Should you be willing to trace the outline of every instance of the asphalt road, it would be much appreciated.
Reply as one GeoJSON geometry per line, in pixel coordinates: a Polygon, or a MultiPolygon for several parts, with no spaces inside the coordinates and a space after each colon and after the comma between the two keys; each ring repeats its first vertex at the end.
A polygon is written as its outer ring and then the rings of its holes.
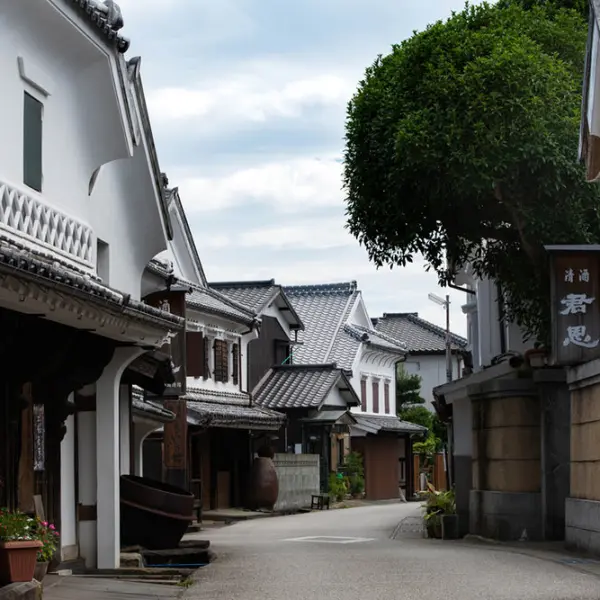
{"type": "Polygon", "coordinates": [[[187,591],[186,599],[219,600],[309,600],[324,598],[332,600],[378,600],[382,598],[408,600],[480,600],[484,599],[497,600],[598,600],[600,596],[600,578],[551,561],[506,551],[490,546],[424,539],[417,533],[419,507],[414,504],[392,504],[318,512],[293,516],[261,519],[201,532],[198,537],[211,540],[219,559],[198,572],[196,584],[187,591]]]}

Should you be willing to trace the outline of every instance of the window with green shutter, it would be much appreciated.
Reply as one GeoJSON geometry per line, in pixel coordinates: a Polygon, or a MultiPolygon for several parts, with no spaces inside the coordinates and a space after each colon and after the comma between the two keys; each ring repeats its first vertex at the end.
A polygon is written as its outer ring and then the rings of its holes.
{"type": "Polygon", "coordinates": [[[42,103],[29,94],[25,92],[24,97],[23,144],[23,171],[24,183],[31,188],[39,192],[42,192],[42,133],[43,107],[42,103]]]}

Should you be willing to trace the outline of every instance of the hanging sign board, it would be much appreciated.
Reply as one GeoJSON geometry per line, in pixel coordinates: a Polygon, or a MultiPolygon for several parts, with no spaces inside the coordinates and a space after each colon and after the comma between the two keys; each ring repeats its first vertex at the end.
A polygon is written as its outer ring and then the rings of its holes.
{"type": "Polygon", "coordinates": [[[600,357],[600,246],[547,246],[546,250],[550,253],[551,266],[552,353],[553,364],[567,366],[580,364],[600,357]]]}

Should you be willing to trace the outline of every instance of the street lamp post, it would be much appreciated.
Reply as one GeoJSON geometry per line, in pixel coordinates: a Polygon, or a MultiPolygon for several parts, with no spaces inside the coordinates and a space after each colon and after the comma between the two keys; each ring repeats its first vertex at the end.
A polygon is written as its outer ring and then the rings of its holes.
{"type": "Polygon", "coordinates": [[[453,374],[451,350],[450,318],[450,296],[446,294],[445,300],[437,295],[431,293],[427,295],[429,300],[445,308],[446,314],[446,338],[445,342],[446,360],[446,374],[447,382],[451,382],[453,378],[453,374]]]}

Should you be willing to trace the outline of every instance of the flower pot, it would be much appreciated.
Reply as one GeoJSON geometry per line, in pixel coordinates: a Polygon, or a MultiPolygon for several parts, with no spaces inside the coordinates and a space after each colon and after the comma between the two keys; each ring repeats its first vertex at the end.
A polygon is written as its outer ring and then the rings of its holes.
{"type": "Polygon", "coordinates": [[[454,540],[459,538],[458,518],[458,514],[445,514],[447,515],[442,515],[441,519],[442,539],[447,540],[454,540]]]}
{"type": "Polygon", "coordinates": [[[37,541],[18,541],[0,542],[0,584],[5,585],[18,582],[30,582],[33,578],[36,565],[36,561],[38,549],[42,546],[42,542],[37,541]]]}
{"type": "Polygon", "coordinates": [[[49,564],[51,564],[47,561],[42,562],[38,561],[35,566],[34,573],[34,579],[41,583],[48,572],[49,564]]]}

